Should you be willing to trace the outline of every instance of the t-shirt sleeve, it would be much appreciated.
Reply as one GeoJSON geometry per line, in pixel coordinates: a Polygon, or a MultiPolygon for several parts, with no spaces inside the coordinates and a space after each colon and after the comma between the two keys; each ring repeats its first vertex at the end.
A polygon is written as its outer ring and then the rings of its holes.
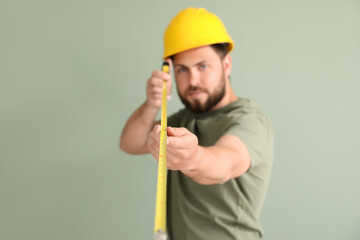
{"type": "Polygon", "coordinates": [[[269,118],[266,116],[261,114],[253,114],[249,114],[238,119],[234,115],[232,122],[223,135],[229,134],[233,135],[241,139],[246,146],[249,152],[251,160],[251,166],[249,170],[266,161],[267,164],[271,164],[270,160],[271,161],[273,157],[273,132],[271,124],[269,118]]]}

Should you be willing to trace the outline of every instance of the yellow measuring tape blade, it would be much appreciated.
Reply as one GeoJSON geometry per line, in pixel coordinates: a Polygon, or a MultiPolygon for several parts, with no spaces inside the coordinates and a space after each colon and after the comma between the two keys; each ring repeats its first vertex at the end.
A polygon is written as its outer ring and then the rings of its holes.
{"type": "MultiPolygon", "coordinates": [[[[155,218],[155,226],[154,231],[155,235],[158,234],[166,234],[166,200],[167,166],[167,162],[166,164],[167,158],[167,120],[167,83],[164,79],[163,84],[161,115],[161,130],[160,137],[159,160],[158,168],[157,189],[156,199],[155,218]]],[[[162,70],[164,72],[169,73],[169,64],[166,62],[163,63],[162,70]]]]}

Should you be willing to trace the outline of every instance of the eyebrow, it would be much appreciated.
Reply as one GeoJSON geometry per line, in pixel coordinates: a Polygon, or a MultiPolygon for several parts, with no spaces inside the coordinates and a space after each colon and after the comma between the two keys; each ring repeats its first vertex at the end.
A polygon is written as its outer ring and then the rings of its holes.
{"type": "MultiPolygon", "coordinates": [[[[198,66],[203,64],[207,62],[209,62],[209,60],[203,60],[201,61],[196,63],[192,66],[198,66]]],[[[188,66],[181,64],[176,64],[174,67],[174,68],[179,67],[188,67],[188,66]]]]}

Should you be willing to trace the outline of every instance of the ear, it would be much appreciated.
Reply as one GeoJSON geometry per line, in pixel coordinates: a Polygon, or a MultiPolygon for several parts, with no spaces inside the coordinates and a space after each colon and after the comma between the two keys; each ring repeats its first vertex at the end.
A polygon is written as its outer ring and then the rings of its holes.
{"type": "Polygon", "coordinates": [[[228,54],[224,57],[223,61],[223,65],[225,76],[228,77],[231,75],[232,65],[232,59],[230,55],[228,54]]]}

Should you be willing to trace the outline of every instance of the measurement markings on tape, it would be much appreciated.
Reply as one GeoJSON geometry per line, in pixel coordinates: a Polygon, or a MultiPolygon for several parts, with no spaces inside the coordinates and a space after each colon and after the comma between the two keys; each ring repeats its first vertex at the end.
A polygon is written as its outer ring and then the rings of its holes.
{"type": "MultiPolygon", "coordinates": [[[[167,125],[167,83],[164,79],[162,87],[162,94],[161,117],[161,131],[160,135],[159,158],[158,170],[157,185],[156,202],[155,213],[154,240],[167,240],[166,227],[166,194],[167,162],[167,125]]],[[[164,62],[162,66],[162,71],[168,73],[169,73],[169,63],[164,62]]]]}

